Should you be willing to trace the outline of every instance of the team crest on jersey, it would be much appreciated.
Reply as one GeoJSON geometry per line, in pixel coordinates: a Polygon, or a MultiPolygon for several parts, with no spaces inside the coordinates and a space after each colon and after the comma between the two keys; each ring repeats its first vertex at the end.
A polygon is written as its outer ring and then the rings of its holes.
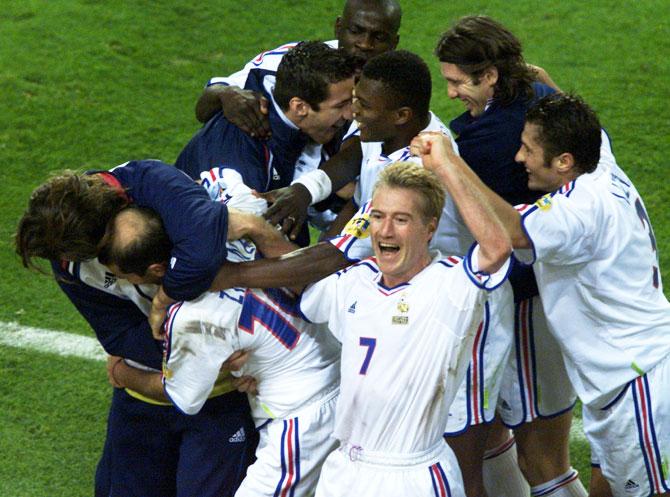
{"type": "Polygon", "coordinates": [[[401,313],[405,314],[408,313],[409,309],[409,305],[405,299],[403,295],[397,305],[397,310],[401,313]]]}
{"type": "Polygon", "coordinates": [[[403,294],[400,299],[397,305],[397,310],[401,315],[392,316],[392,325],[408,325],[408,316],[404,315],[409,312],[409,305],[405,299],[404,294],[403,294]]]}
{"type": "Polygon", "coordinates": [[[369,226],[370,222],[368,212],[363,214],[355,217],[350,220],[345,227],[343,231],[345,234],[350,235],[358,239],[363,239],[369,237],[369,226]]]}
{"type": "Polygon", "coordinates": [[[546,211],[550,209],[552,205],[552,195],[550,194],[546,194],[536,201],[535,204],[540,210],[545,211],[546,211]]]}

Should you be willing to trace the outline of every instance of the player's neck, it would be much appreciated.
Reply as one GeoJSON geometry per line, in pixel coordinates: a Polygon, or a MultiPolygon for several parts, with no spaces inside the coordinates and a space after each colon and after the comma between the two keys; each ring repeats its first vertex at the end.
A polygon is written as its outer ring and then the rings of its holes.
{"type": "Polygon", "coordinates": [[[423,119],[418,119],[408,122],[405,126],[399,127],[397,133],[393,136],[383,141],[382,148],[382,153],[387,156],[398,150],[409,146],[412,140],[416,136],[427,127],[430,121],[430,113],[423,119]]]}

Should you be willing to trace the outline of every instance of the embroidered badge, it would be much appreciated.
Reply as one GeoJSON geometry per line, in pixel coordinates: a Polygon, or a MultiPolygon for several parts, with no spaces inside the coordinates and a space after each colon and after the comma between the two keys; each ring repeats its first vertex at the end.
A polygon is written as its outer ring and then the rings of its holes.
{"type": "Polygon", "coordinates": [[[343,231],[345,234],[350,235],[358,239],[363,239],[369,237],[369,215],[370,214],[366,213],[359,216],[354,217],[348,222],[343,231]]]}
{"type": "Polygon", "coordinates": [[[552,198],[551,194],[546,194],[536,201],[535,204],[540,210],[545,211],[549,210],[551,208],[552,204],[552,198]]]}

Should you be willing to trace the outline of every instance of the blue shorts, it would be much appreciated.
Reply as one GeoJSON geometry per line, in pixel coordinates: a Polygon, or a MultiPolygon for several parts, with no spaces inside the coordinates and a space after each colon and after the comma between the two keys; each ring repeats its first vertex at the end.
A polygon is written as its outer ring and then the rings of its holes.
{"type": "Polygon", "coordinates": [[[109,414],[106,443],[96,473],[96,496],[115,497],[183,497],[196,495],[200,497],[233,495],[246,473],[246,469],[253,459],[257,441],[257,435],[250,413],[246,395],[234,391],[208,400],[199,414],[191,416],[181,413],[174,407],[153,405],[134,398],[121,389],[115,389],[109,414]]]}

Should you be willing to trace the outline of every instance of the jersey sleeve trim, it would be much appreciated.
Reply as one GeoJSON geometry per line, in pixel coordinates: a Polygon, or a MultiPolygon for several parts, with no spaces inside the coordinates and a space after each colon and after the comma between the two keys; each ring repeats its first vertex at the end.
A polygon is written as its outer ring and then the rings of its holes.
{"type": "Polygon", "coordinates": [[[502,267],[496,272],[491,274],[478,269],[475,261],[479,251],[479,245],[475,243],[472,245],[463,261],[463,267],[470,280],[479,288],[489,291],[494,290],[502,285],[507,279],[511,271],[513,261],[511,257],[507,259],[502,267]]]}

